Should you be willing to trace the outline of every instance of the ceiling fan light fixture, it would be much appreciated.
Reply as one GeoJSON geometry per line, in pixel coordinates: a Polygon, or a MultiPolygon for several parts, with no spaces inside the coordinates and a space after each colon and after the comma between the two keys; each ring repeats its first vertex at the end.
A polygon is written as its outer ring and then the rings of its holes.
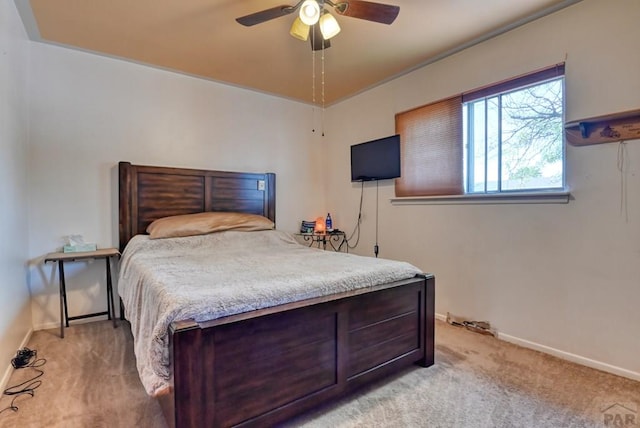
{"type": "Polygon", "coordinates": [[[306,24],[298,17],[294,21],[290,30],[290,35],[300,40],[304,41],[308,40],[310,30],[310,26],[306,24]]]}
{"type": "Polygon", "coordinates": [[[317,23],[320,17],[320,7],[317,1],[313,0],[305,0],[302,4],[300,8],[299,17],[304,24],[311,26],[317,23]]]}
{"type": "Polygon", "coordinates": [[[337,35],[341,30],[340,26],[334,16],[329,13],[324,13],[319,20],[319,24],[322,35],[325,40],[328,40],[337,35]]]}
{"type": "Polygon", "coordinates": [[[310,29],[311,36],[309,39],[312,47],[312,51],[324,50],[331,47],[331,41],[327,39],[324,39],[319,25],[313,25],[310,29]]]}

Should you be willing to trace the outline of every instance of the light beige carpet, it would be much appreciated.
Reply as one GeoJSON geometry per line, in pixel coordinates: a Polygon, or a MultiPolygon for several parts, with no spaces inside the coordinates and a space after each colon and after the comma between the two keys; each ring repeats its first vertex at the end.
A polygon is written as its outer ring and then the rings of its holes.
{"type": "MultiPolygon", "coordinates": [[[[609,426],[640,427],[640,383],[570,363],[437,321],[436,330],[436,365],[430,368],[411,368],[385,382],[374,385],[350,397],[289,421],[286,427],[600,427],[609,426]]],[[[75,325],[65,330],[65,339],[58,338],[58,329],[35,332],[28,346],[47,360],[41,385],[33,397],[24,396],[15,401],[20,410],[0,413],[0,427],[166,427],[158,404],[145,394],[136,372],[130,331],[127,323],[120,322],[117,330],[107,321],[75,325]]],[[[9,386],[29,378],[29,368],[14,371],[9,386]]],[[[9,405],[12,397],[2,396],[0,410],[9,405]]]]}

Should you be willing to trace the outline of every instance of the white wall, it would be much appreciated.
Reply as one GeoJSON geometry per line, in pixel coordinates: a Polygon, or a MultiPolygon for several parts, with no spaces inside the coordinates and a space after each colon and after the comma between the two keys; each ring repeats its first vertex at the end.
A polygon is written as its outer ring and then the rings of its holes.
{"type": "MultiPolygon", "coordinates": [[[[627,199],[628,219],[620,212],[620,174],[617,168],[618,143],[567,149],[567,179],[574,199],[567,205],[450,205],[392,206],[388,200],[394,196],[393,182],[383,182],[380,187],[380,256],[407,260],[436,275],[436,310],[488,321],[506,338],[640,380],[640,341],[637,331],[640,320],[640,141],[630,141],[627,145],[627,199]]],[[[329,154],[338,169],[327,177],[327,202],[339,227],[350,231],[355,223],[360,185],[349,186],[349,145],[395,133],[394,114],[491,83],[561,62],[566,61],[566,120],[571,120],[640,108],[640,51],[636,43],[640,40],[640,2],[628,0],[587,0],[428,66],[332,107],[328,113],[328,133],[339,136],[330,140],[329,154]]],[[[365,185],[364,236],[357,251],[371,256],[374,241],[375,185],[365,185]]]]}
{"type": "Polygon", "coordinates": [[[9,0],[0,0],[0,237],[0,318],[0,386],[4,385],[10,373],[4,371],[17,349],[21,346],[31,330],[31,316],[29,292],[25,279],[26,274],[25,263],[27,256],[27,163],[26,159],[27,133],[27,88],[28,42],[13,2],[9,0]]]}
{"type": "MultiPolygon", "coordinates": [[[[31,79],[29,168],[29,256],[35,260],[31,267],[30,284],[33,295],[33,315],[35,328],[52,327],[58,324],[57,278],[53,265],[43,266],[41,256],[62,246],[64,237],[70,234],[82,234],[87,242],[94,242],[103,247],[118,245],[117,203],[117,163],[122,160],[140,164],[239,171],[275,172],[277,189],[277,227],[291,231],[299,227],[300,218],[311,218],[324,211],[323,188],[323,170],[313,161],[324,147],[312,131],[312,111],[309,106],[237,88],[109,58],[33,42],[31,49],[31,79]]],[[[81,263],[66,266],[68,296],[71,315],[105,310],[104,266],[102,262],[94,266],[81,263]]]]}

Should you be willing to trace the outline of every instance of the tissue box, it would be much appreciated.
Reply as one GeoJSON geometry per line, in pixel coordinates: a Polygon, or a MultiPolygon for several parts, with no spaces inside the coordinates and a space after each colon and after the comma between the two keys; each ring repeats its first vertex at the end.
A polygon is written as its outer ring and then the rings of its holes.
{"type": "Polygon", "coordinates": [[[64,245],[63,250],[64,253],[82,252],[95,251],[97,250],[97,244],[84,243],[83,244],[69,245],[64,245]]]}

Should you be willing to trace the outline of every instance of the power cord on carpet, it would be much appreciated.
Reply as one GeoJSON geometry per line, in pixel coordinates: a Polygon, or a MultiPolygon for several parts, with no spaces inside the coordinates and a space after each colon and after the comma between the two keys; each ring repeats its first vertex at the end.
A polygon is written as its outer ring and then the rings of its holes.
{"type": "Polygon", "coordinates": [[[11,360],[12,366],[16,369],[30,368],[38,373],[35,376],[19,384],[10,387],[4,390],[3,395],[14,396],[9,406],[1,410],[0,409],[0,414],[7,410],[18,411],[18,408],[15,404],[16,399],[22,395],[27,394],[33,397],[36,389],[42,384],[42,381],[38,379],[45,373],[37,367],[43,367],[47,360],[41,358],[37,359],[37,351],[28,348],[24,348],[17,351],[16,357],[11,360]]]}

